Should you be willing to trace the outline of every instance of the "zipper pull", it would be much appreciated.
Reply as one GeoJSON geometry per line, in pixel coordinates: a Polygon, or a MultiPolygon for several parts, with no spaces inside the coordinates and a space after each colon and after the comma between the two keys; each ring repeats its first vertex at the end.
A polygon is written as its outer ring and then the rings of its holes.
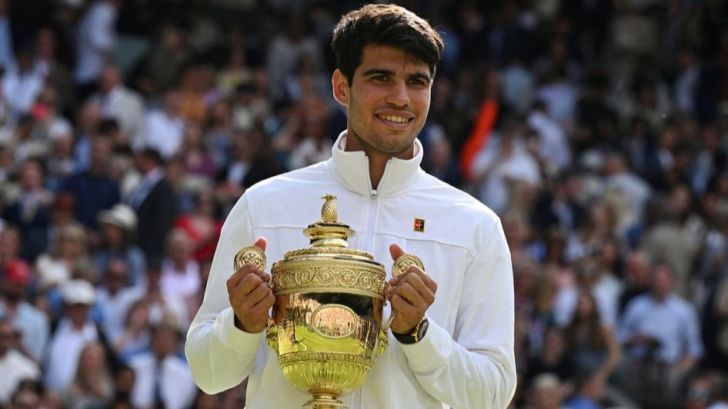
{"type": "Polygon", "coordinates": [[[376,189],[372,189],[370,193],[370,198],[372,199],[376,198],[377,194],[377,190],[376,189]]]}

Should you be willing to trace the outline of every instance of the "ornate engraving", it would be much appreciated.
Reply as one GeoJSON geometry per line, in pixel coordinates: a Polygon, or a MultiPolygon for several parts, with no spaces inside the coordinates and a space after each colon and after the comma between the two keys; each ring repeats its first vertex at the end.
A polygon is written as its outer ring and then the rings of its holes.
{"type": "Polygon", "coordinates": [[[373,294],[367,294],[381,297],[384,287],[384,278],[379,272],[346,268],[334,268],[322,266],[309,266],[293,269],[285,268],[275,269],[273,276],[273,287],[276,294],[305,289],[347,289],[373,294]]]}
{"type": "Polygon", "coordinates": [[[319,307],[311,313],[309,324],[313,329],[317,333],[328,338],[344,338],[349,336],[356,330],[359,319],[355,312],[350,308],[344,305],[338,304],[326,304],[319,307]]]}

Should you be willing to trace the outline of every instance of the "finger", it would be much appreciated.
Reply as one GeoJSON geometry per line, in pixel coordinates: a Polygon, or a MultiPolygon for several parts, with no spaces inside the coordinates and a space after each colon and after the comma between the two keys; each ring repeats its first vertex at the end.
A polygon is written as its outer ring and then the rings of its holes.
{"type": "Polygon", "coordinates": [[[240,283],[247,275],[252,274],[258,275],[258,270],[254,266],[250,265],[244,265],[234,273],[227,279],[226,284],[228,291],[229,292],[240,284],[240,283]]]}
{"type": "Polygon", "coordinates": [[[434,301],[434,291],[427,285],[426,280],[431,280],[428,276],[423,273],[419,273],[415,272],[410,269],[406,275],[402,278],[395,288],[400,287],[406,284],[410,285],[416,293],[416,296],[423,299],[430,306],[434,301]]]}
{"type": "Polygon", "coordinates": [[[254,245],[259,248],[265,252],[267,245],[267,240],[265,237],[261,236],[262,237],[259,237],[255,240],[254,245]]]}
{"type": "Polygon", "coordinates": [[[394,243],[390,245],[389,249],[391,257],[393,261],[396,260],[401,256],[405,254],[404,250],[398,245],[394,243]]]}
{"type": "Polygon", "coordinates": [[[245,294],[239,293],[236,298],[236,301],[238,301],[240,306],[243,307],[253,308],[259,303],[265,299],[271,292],[270,288],[264,283],[261,283],[251,291],[245,294]]]}
{"type": "Polygon", "coordinates": [[[395,295],[404,298],[409,304],[417,309],[422,311],[426,310],[429,304],[426,298],[422,296],[412,284],[408,282],[403,282],[396,288],[392,295],[395,295]]]}
{"type": "Polygon", "coordinates": [[[261,285],[271,288],[260,277],[255,274],[247,274],[240,282],[237,287],[232,290],[235,294],[238,294],[243,297],[247,297],[261,285]]]}
{"type": "Polygon", "coordinates": [[[265,296],[252,307],[256,313],[260,313],[267,312],[274,305],[276,300],[274,295],[270,292],[265,296]]]}
{"type": "Polygon", "coordinates": [[[437,283],[433,279],[433,278],[426,274],[426,273],[416,266],[411,266],[407,271],[407,273],[411,273],[419,278],[430,291],[434,293],[437,289],[437,283]]]}
{"type": "Polygon", "coordinates": [[[391,299],[392,310],[397,314],[394,320],[411,319],[419,316],[418,310],[413,306],[404,298],[396,294],[394,294],[391,299]]]}

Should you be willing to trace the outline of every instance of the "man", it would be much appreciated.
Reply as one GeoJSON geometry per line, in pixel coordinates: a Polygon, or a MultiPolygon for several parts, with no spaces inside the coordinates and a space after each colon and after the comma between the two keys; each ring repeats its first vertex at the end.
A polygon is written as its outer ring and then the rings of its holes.
{"type": "Polygon", "coordinates": [[[625,370],[625,390],[647,407],[683,407],[682,385],[685,378],[696,365],[703,353],[703,347],[700,337],[700,325],[695,307],[674,292],[674,273],[667,263],[658,263],[652,269],[650,280],[651,284],[651,292],[632,299],[627,305],[620,328],[620,339],[625,348],[627,359],[625,370]]]}
{"type": "Polygon", "coordinates": [[[153,408],[182,409],[190,407],[197,391],[190,376],[187,364],[178,354],[180,346],[180,335],[177,323],[161,322],[152,329],[152,339],[149,351],[142,353],[131,358],[129,364],[134,370],[135,381],[131,394],[131,400],[135,407],[143,409],[153,408]]]}
{"type": "Polygon", "coordinates": [[[137,135],[138,129],[142,119],[143,111],[143,99],[135,92],[126,87],[123,82],[118,68],[115,64],[107,63],[101,71],[99,87],[99,92],[93,96],[93,100],[98,101],[103,118],[115,119],[119,124],[123,133],[128,137],[133,137],[137,135]]]}
{"type": "Polygon", "coordinates": [[[60,290],[64,305],[64,315],[59,322],[50,342],[44,374],[45,386],[54,393],[64,393],[71,384],[75,375],[82,349],[86,343],[99,340],[101,335],[99,329],[90,317],[90,310],[95,301],[95,289],[89,282],[79,279],[73,279],[62,284],[60,290]]]}
{"type": "Polygon", "coordinates": [[[25,379],[38,379],[40,374],[39,368],[37,364],[13,347],[15,343],[14,341],[17,337],[16,330],[8,320],[4,318],[0,318],[0,371],[3,375],[3,380],[0,384],[0,405],[5,405],[9,402],[12,395],[19,383],[25,379]]]}
{"type": "Polygon", "coordinates": [[[161,259],[164,255],[164,242],[168,233],[172,229],[176,216],[176,200],[174,188],[166,176],[163,166],[163,159],[159,152],[152,148],[145,148],[137,153],[136,164],[142,178],[140,182],[131,192],[126,201],[136,212],[138,221],[137,226],[137,242],[148,260],[161,259]]]}
{"type": "Polygon", "coordinates": [[[21,337],[18,349],[36,362],[40,362],[43,357],[49,337],[50,328],[47,316],[39,309],[26,301],[26,296],[29,292],[32,278],[30,269],[26,263],[20,260],[12,260],[0,268],[0,272],[4,270],[4,275],[0,283],[0,319],[8,319],[18,331],[21,337]]]}
{"type": "Polygon", "coordinates": [[[332,77],[334,98],[348,110],[348,125],[334,145],[330,160],[259,183],[246,191],[228,216],[211,268],[204,301],[188,332],[186,351],[195,381],[206,393],[215,393],[236,386],[248,375],[247,409],[300,408],[308,399],[307,394],[290,386],[283,377],[274,353],[263,343],[268,311],[275,301],[267,282],[271,276],[247,264],[234,273],[231,269],[234,255],[242,247],[255,242],[272,261],[281,259],[285,251],[308,246],[301,230],[318,216],[323,194],[332,193],[338,198],[339,217],[356,231],[349,244],[372,254],[379,261],[392,260],[407,251],[422,258],[428,274],[415,267],[389,282],[388,298],[394,314],[387,352],[376,361],[363,386],[340,399],[351,409],[374,408],[440,408],[444,405],[460,408],[506,408],[515,389],[513,276],[508,248],[499,219],[481,203],[427,174],[419,168],[423,153],[417,137],[427,118],[435,67],[442,50],[442,40],[426,21],[396,5],[369,5],[345,15],[336,27],[332,43],[338,66],[332,77]]]}

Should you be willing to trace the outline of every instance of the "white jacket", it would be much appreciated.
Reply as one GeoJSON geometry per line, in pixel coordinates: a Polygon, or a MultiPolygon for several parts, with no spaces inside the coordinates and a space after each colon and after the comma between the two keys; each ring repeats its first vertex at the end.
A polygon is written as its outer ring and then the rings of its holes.
{"type": "Polygon", "coordinates": [[[427,272],[438,284],[435,302],[428,311],[430,326],[424,338],[418,344],[402,345],[390,333],[389,348],[376,362],[362,388],[340,398],[351,409],[442,408],[443,404],[456,408],[507,408],[515,389],[513,278],[510,255],[498,217],[474,198],[436,179],[419,168],[422,157],[422,145],[417,141],[416,156],[410,160],[391,159],[376,191],[371,188],[367,159],[363,152],[345,152],[340,147],[345,141],[344,132],[332,149],[333,157],[329,160],[264,181],[246,191],[232,210],[224,225],[214,258],[203,303],[188,332],[186,351],[196,384],[207,393],[216,393],[237,385],[248,375],[247,407],[254,409],[299,409],[310,397],[289,385],[278,366],[276,356],[264,341],[264,333],[246,333],[233,326],[234,314],[229,304],[225,282],[233,271],[233,257],[240,248],[252,244],[258,236],[266,237],[269,264],[282,258],[286,250],[309,247],[302,229],[319,219],[323,194],[330,193],[336,195],[340,221],[349,225],[356,233],[349,239],[350,247],[367,251],[388,268],[392,262],[388,249],[392,242],[423,260],[427,272]],[[414,231],[415,218],[426,220],[424,232],[414,231]]]}

